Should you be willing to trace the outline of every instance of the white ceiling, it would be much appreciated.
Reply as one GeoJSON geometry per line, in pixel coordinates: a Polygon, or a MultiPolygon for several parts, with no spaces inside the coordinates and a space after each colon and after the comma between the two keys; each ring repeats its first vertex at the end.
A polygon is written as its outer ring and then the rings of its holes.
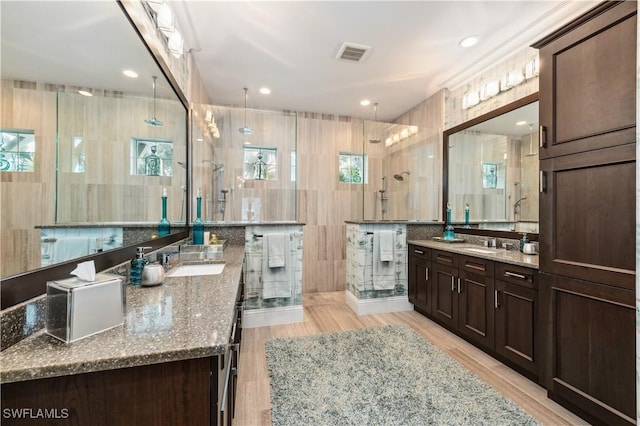
{"type": "MultiPolygon", "coordinates": [[[[355,1],[223,1],[187,0],[171,2],[179,29],[185,36],[187,49],[191,50],[212,104],[242,106],[244,101],[243,87],[249,87],[249,108],[304,111],[344,115],[373,119],[373,108],[358,105],[364,97],[378,103],[378,120],[390,121],[444,87],[452,89],[506,56],[528,45],[595,5],[598,0],[580,1],[411,1],[407,2],[355,1]],[[362,63],[350,63],[336,60],[335,56],[344,41],[372,46],[372,50],[362,63]],[[470,50],[458,47],[459,39],[471,34],[480,36],[481,42],[470,50]],[[257,93],[260,86],[269,86],[273,93],[267,96],[257,93]]],[[[115,1],[2,1],[0,5],[2,77],[112,90],[151,97],[151,76],[160,72],[115,1]],[[141,77],[134,81],[123,78],[121,71],[126,68],[136,69],[141,77]]],[[[162,97],[171,96],[169,85],[160,78],[157,94],[162,97]]]]}
{"type": "Polygon", "coordinates": [[[453,89],[504,57],[529,45],[595,5],[596,1],[506,1],[254,1],[172,1],[178,25],[194,58],[212,104],[242,106],[244,101],[243,87],[249,87],[249,108],[284,109],[345,115],[372,119],[373,107],[361,107],[359,101],[366,98],[378,103],[378,120],[390,121],[443,88],[453,89]],[[335,56],[344,41],[371,46],[372,50],[362,63],[350,63],[336,60],[335,56]],[[457,45],[467,35],[478,35],[481,41],[474,47],[465,50],[457,45]],[[267,96],[257,93],[261,86],[269,86],[273,93],[267,96]]]}

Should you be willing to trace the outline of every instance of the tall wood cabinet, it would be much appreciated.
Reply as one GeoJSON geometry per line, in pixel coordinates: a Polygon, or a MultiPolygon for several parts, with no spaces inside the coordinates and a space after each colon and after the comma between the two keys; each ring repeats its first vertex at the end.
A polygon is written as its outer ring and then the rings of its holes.
{"type": "Polygon", "coordinates": [[[540,292],[544,338],[547,346],[544,380],[550,397],[594,423],[617,424],[635,424],[636,413],[635,363],[635,203],[636,147],[635,143],[636,91],[636,1],[612,2],[603,3],[571,24],[535,44],[540,50],[540,181],[540,292]]]}

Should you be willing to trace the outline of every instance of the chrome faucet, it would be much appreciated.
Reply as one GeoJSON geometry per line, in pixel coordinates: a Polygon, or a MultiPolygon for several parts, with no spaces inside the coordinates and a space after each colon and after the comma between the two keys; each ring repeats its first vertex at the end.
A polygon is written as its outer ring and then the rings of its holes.
{"type": "Polygon", "coordinates": [[[515,202],[513,206],[514,210],[514,219],[516,215],[520,213],[520,210],[522,201],[526,200],[527,198],[527,196],[523,196],[515,202]]]}

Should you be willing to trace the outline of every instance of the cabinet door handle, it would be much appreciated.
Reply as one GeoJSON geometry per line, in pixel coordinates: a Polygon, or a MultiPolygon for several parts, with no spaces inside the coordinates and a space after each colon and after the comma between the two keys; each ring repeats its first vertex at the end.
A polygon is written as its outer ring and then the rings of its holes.
{"type": "Polygon", "coordinates": [[[425,268],[425,280],[427,280],[428,282],[429,278],[429,268],[425,268]]]}
{"type": "Polygon", "coordinates": [[[451,290],[452,292],[455,291],[455,278],[452,274],[451,279],[451,290]]]}
{"type": "Polygon", "coordinates": [[[546,148],[547,142],[546,126],[540,125],[539,128],[539,147],[542,148],[546,148]]]}
{"type": "Polygon", "coordinates": [[[499,306],[498,295],[499,291],[498,290],[494,290],[494,308],[497,309],[498,309],[500,305],[499,306]]]}
{"type": "Polygon", "coordinates": [[[546,172],[542,170],[540,170],[539,175],[540,176],[539,189],[540,193],[545,193],[546,191],[546,172]]]}
{"type": "Polygon", "coordinates": [[[461,278],[458,277],[457,282],[458,280],[457,287],[457,291],[459,295],[461,292],[461,278]]]}
{"type": "Polygon", "coordinates": [[[515,272],[505,271],[505,276],[507,276],[521,279],[526,280],[527,278],[525,275],[516,273],[515,272]]]}
{"type": "Polygon", "coordinates": [[[422,255],[424,255],[424,251],[419,250],[415,249],[414,248],[414,253],[422,255]]]}

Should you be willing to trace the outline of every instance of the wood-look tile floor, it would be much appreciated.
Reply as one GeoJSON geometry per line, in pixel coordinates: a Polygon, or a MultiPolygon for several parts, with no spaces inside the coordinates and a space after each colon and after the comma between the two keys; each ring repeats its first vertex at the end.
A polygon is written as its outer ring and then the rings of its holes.
{"type": "Polygon", "coordinates": [[[306,294],[303,299],[304,313],[304,321],[300,323],[244,329],[239,364],[239,373],[234,426],[244,425],[255,426],[271,424],[270,407],[270,387],[266,364],[265,341],[277,337],[292,337],[381,325],[400,323],[407,323],[423,336],[473,372],[499,392],[512,400],[545,425],[586,425],[587,423],[548,398],[544,389],[536,384],[420,314],[414,311],[362,316],[358,316],[345,304],[345,292],[306,294]]]}

